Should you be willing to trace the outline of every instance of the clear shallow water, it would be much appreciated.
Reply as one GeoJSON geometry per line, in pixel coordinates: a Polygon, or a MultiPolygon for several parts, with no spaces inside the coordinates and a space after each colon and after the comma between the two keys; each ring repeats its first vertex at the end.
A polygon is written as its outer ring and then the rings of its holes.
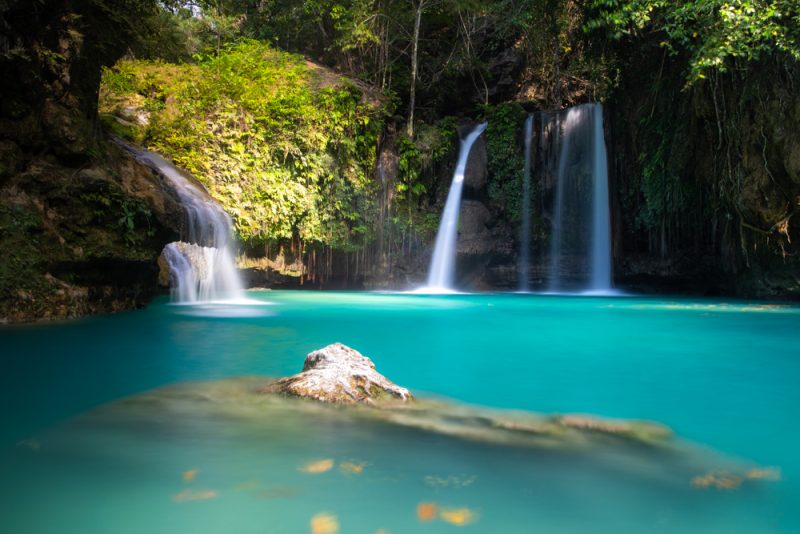
{"type": "Polygon", "coordinates": [[[464,529],[475,532],[800,532],[800,427],[796,424],[800,401],[800,308],[700,301],[512,295],[398,295],[355,293],[266,292],[247,295],[273,303],[263,306],[189,308],[158,303],[142,311],[61,324],[0,329],[0,410],[0,531],[27,533],[178,532],[307,533],[315,513],[335,514],[343,532],[448,532],[458,528],[443,521],[419,522],[415,506],[428,500],[444,507],[469,507],[479,519],[464,529]],[[582,412],[612,417],[652,419],[670,425],[680,437],[729,457],[781,469],[782,481],[746,484],[736,491],[698,490],[665,458],[639,454],[574,454],[476,444],[414,430],[320,415],[247,417],[222,416],[199,409],[156,404],[130,410],[97,406],[167,384],[248,375],[285,375],[300,371],[305,353],[338,340],[370,356],[384,375],[416,392],[429,392],[469,403],[542,412],[582,412]],[[317,459],[334,459],[334,468],[314,476],[297,469],[317,459]],[[366,464],[362,473],[340,472],[339,463],[366,464]],[[212,499],[176,502],[186,490],[212,499]],[[183,481],[182,472],[199,470],[193,482],[183,481]]]}

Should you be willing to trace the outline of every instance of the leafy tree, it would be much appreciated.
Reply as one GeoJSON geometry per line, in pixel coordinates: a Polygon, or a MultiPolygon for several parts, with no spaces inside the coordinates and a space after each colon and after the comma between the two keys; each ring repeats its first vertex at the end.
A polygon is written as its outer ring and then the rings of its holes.
{"type": "Polygon", "coordinates": [[[735,60],[751,61],[759,59],[765,53],[782,53],[800,61],[800,3],[796,0],[593,0],[596,16],[588,24],[589,28],[605,27],[617,38],[656,32],[663,35],[662,45],[673,55],[684,54],[688,56],[689,69],[686,78],[687,85],[709,76],[709,72],[715,70],[723,72],[730,68],[735,60]]]}

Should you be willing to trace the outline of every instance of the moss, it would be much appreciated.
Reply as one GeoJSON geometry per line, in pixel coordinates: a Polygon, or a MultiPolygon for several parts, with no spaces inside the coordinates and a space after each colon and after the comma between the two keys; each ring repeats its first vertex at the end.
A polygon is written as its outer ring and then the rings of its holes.
{"type": "Polygon", "coordinates": [[[497,205],[502,207],[503,214],[506,219],[512,221],[520,221],[522,192],[521,178],[523,174],[524,162],[524,155],[519,138],[527,113],[517,102],[483,107],[483,115],[488,124],[486,133],[488,161],[488,192],[490,197],[497,205]]]}
{"type": "Polygon", "coordinates": [[[42,237],[42,222],[38,213],[29,207],[21,204],[11,203],[0,203],[0,245],[4,251],[5,258],[0,264],[0,296],[9,297],[13,291],[24,291],[36,288],[39,283],[39,260],[41,256],[40,250],[45,249],[42,237]]]}

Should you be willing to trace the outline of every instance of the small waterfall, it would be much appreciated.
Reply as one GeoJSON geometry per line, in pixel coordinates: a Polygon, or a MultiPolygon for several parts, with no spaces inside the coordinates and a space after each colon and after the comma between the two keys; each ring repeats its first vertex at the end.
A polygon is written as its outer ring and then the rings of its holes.
{"type": "Polygon", "coordinates": [[[522,188],[521,222],[520,241],[519,278],[518,290],[522,292],[526,292],[530,290],[529,280],[530,260],[530,238],[531,186],[530,180],[532,157],[532,150],[531,146],[532,142],[534,115],[530,113],[526,120],[524,130],[524,164],[522,188]]]}
{"type": "Polygon", "coordinates": [[[550,273],[549,290],[556,292],[575,286],[584,291],[603,293],[612,291],[612,273],[609,200],[606,145],[604,138],[602,105],[598,103],[575,106],[555,116],[556,128],[560,127],[559,140],[554,144],[558,153],[550,253],[550,273]],[[589,272],[584,282],[574,280],[575,270],[589,272]],[[566,281],[561,273],[569,269],[573,275],[566,281]]]}
{"type": "Polygon", "coordinates": [[[430,266],[426,290],[435,291],[452,291],[455,267],[456,245],[458,221],[464,178],[469,154],[472,146],[475,141],[487,127],[487,123],[481,123],[474,128],[461,142],[459,155],[453,178],[436,238],[434,251],[430,266]]]}
{"type": "Polygon", "coordinates": [[[177,194],[184,209],[185,218],[180,242],[169,243],[163,250],[162,257],[168,265],[172,300],[179,303],[244,300],[244,292],[235,264],[231,250],[233,232],[231,218],[194,179],[157,154],[149,151],[140,151],[124,145],[140,161],[154,169],[169,182],[177,194]]]}

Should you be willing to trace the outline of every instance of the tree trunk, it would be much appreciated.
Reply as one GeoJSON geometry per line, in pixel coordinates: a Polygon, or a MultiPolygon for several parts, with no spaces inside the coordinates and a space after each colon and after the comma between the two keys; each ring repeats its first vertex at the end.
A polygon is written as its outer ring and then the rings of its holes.
{"type": "Polygon", "coordinates": [[[412,42],[411,71],[411,79],[409,101],[409,110],[407,126],[407,134],[409,138],[413,138],[414,128],[414,118],[415,98],[418,64],[418,46],[421,18],[422,13],[425,5],[425,0],[420,0],[416,7],[414,28],[412,42]]]}

